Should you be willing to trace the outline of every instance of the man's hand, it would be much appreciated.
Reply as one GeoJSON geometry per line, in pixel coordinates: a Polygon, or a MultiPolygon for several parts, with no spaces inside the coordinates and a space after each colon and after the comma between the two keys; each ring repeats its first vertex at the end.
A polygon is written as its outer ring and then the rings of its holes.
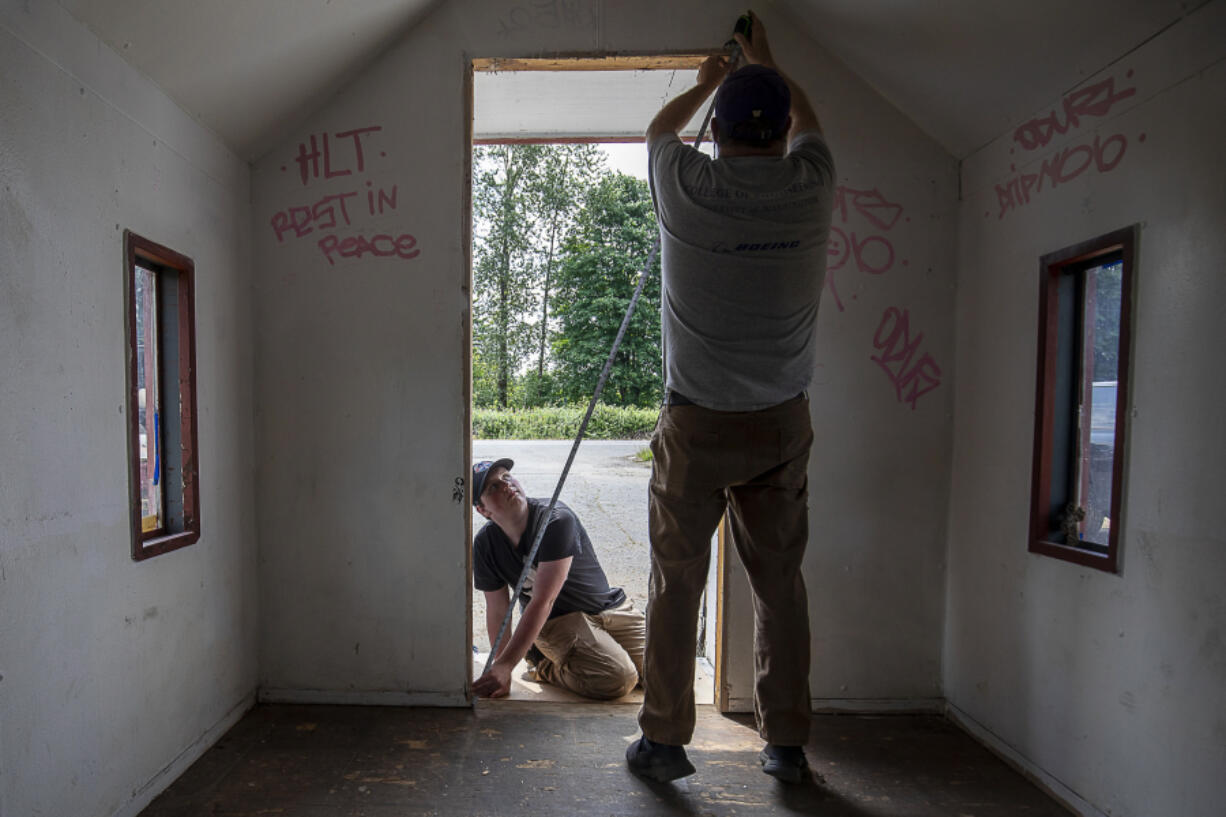
{"type": "Polygon", "coordinates": [[[511,668],[496,660],[486,673],[473,683],[473,692],[480,697],[498,698],[508,696],[511,686],[511,668]]]}
{"type": "Polygon", "coordinates": [[[778,72],[787,84],[791,95],[790,128],[788,136],[789,141],[799,133],[811,131],[821,132],[821,125],[815,110],[802,89],[785,73],[777,65],[771,52],[765,28],[756,15],[750,12],[751,22],[750,38],[746,38],[743,34],[734,33],[734,37],[740,46],[745,60],[750,64],[759,64],[778,72]]]}
{"type": "Polygon", "coordinates": [[[666,133],[679,133],[692,118],[700,106],[720,84],[729,70],[729,62],[725,56],[714,55],[707,58],[698,69],[695,86],[679,95],[666,104],[649,124],[645,137],[649,143],[658,135],[666,133]]]}
{"type": "Polygon", "coordinates": [[[727,74],[730,66],[728,59],[721,55],[714,55],[708,57],[700,66],[697,73],[696,84],[703,87],[715,87],[719,85],[727,74]]]}
{"type": "Polygon", "coordinates": [[[772,68],[777,68],[770,50],[765,28],[755,14],[750,12],[751,21],[750,38],[748,39],[742,34],[734,32],[734,38],[740,46],[743,56],[748,64],[759,64],[772,68]]]}

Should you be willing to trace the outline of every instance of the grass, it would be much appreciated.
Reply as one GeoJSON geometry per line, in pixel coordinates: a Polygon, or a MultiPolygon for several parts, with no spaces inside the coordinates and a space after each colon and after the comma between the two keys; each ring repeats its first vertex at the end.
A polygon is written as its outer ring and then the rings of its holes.
{"type": "MultiPolygon", "coordinates": [[[[512,409],[474,408],[472,420],[472,430],[474,439],[573,439],[577,433],[587,405],[512,409]]],[[[621,407],[597,404],[584,435],[590,439],[648,439],[654,429],[659,408],[621,407]]]]}

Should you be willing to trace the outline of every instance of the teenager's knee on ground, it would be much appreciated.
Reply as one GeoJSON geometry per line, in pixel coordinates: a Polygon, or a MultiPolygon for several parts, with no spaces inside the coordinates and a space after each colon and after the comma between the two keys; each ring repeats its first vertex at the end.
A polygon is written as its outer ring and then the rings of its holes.
{"type": "Polygon", "coordinates": [[[570,676],[573,690],[587,697],[603,700],[609,700],[622,697],[630,692],[638,682],[638,673],[631,658],[622,651],[621,655],[602,653],[573,654],[566,667],[566,674],[570,676]]]}

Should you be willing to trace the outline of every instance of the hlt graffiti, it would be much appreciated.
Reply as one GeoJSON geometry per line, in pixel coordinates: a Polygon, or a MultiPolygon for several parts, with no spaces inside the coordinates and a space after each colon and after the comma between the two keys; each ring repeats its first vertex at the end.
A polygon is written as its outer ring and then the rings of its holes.
{"type": "MultiPolygon", "coordinates": [[[[300,143],[298,155],[295,159],[299,166],[302,183],[306,185],[310,178],[331,178],[348,175],[354,172],[354,167],[343,167],[338,170],[332,168],[331,140],[328,133],[309,135],[309,149],[306,143],[300,143]]],[[[350,146],[344,140],[352,139],[352,154],[344,158],[352,158],[358,172],[362,172],[365,166],[362,139],[364,135],[382,130],[381,125],[335,133],[334,138],[340,141],[346,154],[350,146]]]]}
{"type": "Polygon", "coordinates": [[[886,373],[895,387],[898,401],[909,404],[914,411],[918,399],[940,385],[941,369],[929,354],[925,353],[916,360],[916,354],[923,339],[922,333],[912,338],[910,332],[908,310],[889,307],[884,313],[873,339],[874,346],[880,353],[870,356],[886,373]]]}
{"type": "Polygon", "coordinates": [[[1052,111],[1048,115],[1034,119],[1018,127],[1014,134],[1015,141],[1025,149],[1030,150],[1046,146],[1054,137],[1080,125],[1081,117],[1105,117],[1115,104],[1134,95],[1136,91],[1135,86],[1116,92],[1114,78],[1109,78],[1096,84],[1071,93],[1063,99],[1063,123],[1059,111],[1052,111]]]}
{"type": "MultiPolygon", "coordinates": [[[[895,250],[889,239],[874,232],[847,230],[832,225],[827,250],[827,286],[834,298],[839,311],[846,311],[838,292],[833,274],[841,270],[851,261],[859,272],[874,275],[883,274],[892,268],[895,260],[895,250]]],[[[888,231],[895,226],[903,212],[902,206],[889,201],[876,189],[862,190],[839,186],[835,192],[833,212],[835,219],[846,225],[853,213],[868,221],[872,230],[888,231]]]]}
{"type": "MultiPolygon", "coordinates": [[[[355,217],[363,217],[361,193],[364,193],[365,214],[375,217],[397,209],[399,189],[394,185],[388,190],[374,187],[373,181],[365,181],[365,191],[352,190],[326,195],[309,204],[291,207],[273,214],[271,226],[279,244],[287,238],[300,238],[317,232],[317,246],[332,266],[336,258],[389,257],[393,256],[408,260],[416,257],[421,253],[414,236],[405,232],[395,236],[383,233],[368,237],[364,234],[340,236],[328,231],[353,226],[355,217]]],[[[382,126],[371,126],[333,133],[311,134],[307,141],[299,144],[296,161],[302,185],[306,186],[313,181],[352,176],[367,172],[367,138],[382,131],[382,126]]]]}

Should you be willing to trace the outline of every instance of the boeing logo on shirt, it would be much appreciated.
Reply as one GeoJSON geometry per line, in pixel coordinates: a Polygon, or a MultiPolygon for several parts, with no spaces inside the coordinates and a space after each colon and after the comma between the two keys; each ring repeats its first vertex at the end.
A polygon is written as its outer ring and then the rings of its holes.
{"type": "Polygon", "coordinates": [[[752,253],[756,250],[773,249],[796,249],[802,242],[767,242],[764,244],[737,244],[737,249],[738,253],[752,253]]]}
{"type": "Polygon", "coordinates": [[[721,241],[714,243],[711,247],[711,252],[722,253],[749,252],[761,251],[795,249],[802,243],[798,240],[787,242],[765,242],[755,243],[743,242],[731,247],[721,241]]]}
{"type": "Polygon", "coordinates": [[[773,242],[753,243],[743,242],[735,246],[734,252],[748,252],[778,250],[794,249],[799,247],[801,243],[798,239],[790,242],[773,242]]]}

